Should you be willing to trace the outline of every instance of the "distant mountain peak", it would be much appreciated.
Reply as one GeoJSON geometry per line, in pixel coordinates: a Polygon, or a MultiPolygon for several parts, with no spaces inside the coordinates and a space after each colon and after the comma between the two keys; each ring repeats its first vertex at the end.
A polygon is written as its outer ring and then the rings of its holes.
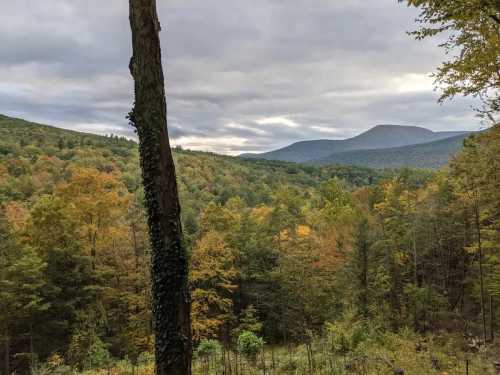
{"type": "Polygon", "coordinates": [[[429,130],[427,129],[419,126],[413,125],[406,125],[388,124],[378,124],[373,127],[370,129],[383,128],[413,128],[422,129],[429,130]]]}
{"type": "Polygon", "coordinates": [[[433,131],[423,127],[412,125],[404,125],[384,124],[379,124],[375,126],[360,134],[360,135],[365,133],[374,132],[396,131],[400,132],[404,131],[430,134],[434,133],[433,131]]]}

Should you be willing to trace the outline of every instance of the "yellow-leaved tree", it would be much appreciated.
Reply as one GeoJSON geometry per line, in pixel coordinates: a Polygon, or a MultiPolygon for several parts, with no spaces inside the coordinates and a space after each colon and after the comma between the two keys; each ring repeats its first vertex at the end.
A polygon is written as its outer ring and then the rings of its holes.
{"type": "Polygon", "coordinates": [[[228,247],[223,235],[215,230],[211,230],[204,234],[196,244],[194,248],[190,270],[190,281],[192,289],[192,321],[193,339],[198,342],[203,339],[218,337],[224,323],[231,320],[233,307],[232,294],[236,287],[235,282],[237,271],[234,264],[235,258],[232,249],[228,247]]]}

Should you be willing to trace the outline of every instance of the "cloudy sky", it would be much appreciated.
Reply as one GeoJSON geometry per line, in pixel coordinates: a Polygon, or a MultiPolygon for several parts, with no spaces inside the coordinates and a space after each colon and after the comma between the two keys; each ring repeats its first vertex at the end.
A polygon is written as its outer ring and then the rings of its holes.
{"type": "MultiPolygon", "coordinates": [[[[464,98],[438,106],[430,75],[444,57],[436,41],[417,42],[404,32],[414,28],[415,10],[389,0],[157,0],[163,30],[161,34],[166,80],[170,135],[175,143],[188,148],[235,154],[241,152],[270,150],[299,140],[325,138],[335,139],[349,137],[378,124],[420,125],[435,130],[477,130],[480,124],[470,109],[472,101],[464,98]]],[[[110,133],[134,136],[124,117],[131,107],[133,85],[127,69],[131,51],[127,0],[0,0],[0,113],[72,129],[104,134],[110,133]]]]}

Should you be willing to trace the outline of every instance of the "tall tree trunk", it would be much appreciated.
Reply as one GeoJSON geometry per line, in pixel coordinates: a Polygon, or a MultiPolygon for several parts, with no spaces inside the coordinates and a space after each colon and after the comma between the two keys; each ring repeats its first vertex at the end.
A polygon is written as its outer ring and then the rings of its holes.
{"type": "Polygon", "coordinates": [[[182,375],[191,374],[191,355],[190,304],[187,283],[187,256],[182,240],[180,213],[175,170],[168,138],[164,79],[161,62],[161,54],[159,34],[160,28],[157,15],[155,0],[129,0],[129,6],[133,53],[129,68],[135,82],[135,104],[130,116],[131,123],[136,127],[139,139],[140,155],[148,218],[148,222],[152,252],[152,284],[155,339],[156,373],[160,375],[182,375]]]}
{"type": "Polygon", "coordinates": [[[9,332],[6,328],[5,332],[4,341],[4,371],[5,375],[10,375],[10,339],[9,332]]]}
{"type": "Polygon", "coordinates": [[[475,194],[474,205],[474,211],[476,231],[477,236],[478,252],[479,257],[480,287],[480,301],[482,318],[483,334],[483,342],[486,346],[487,337],[486,328],[486,314],[485,307],[484,284],[483,258],[482,249],[481,236],[480,215],[479,204],[477,194],[475,194]]]}
{"type": "MultiPolygon", "coordinates": [[[[418,274],[418,263],[417,256],[416,233],[416,228],[415,219],[413,219],[412,228],[412,236],[413,258],[414,262],[413,267],[413,273],[414,283],[415,287],[419,287],[418,274]]],[[[415,302],[414,311],[414,327],[416,331],[420,331],[420,325],[418,307],[415,302]]],[[[424,313],[426,310],[426,306],[424,303],[424,313]]],[[[425,326],[425,319],[424,321],[424,328],[425,326]]]]}
{"type": "Polygon", "coordinates": [[[493,303],[493,298],[491,294],[489,297],[489,310],[490,334],[490,342],[493,343],[494,341],[494,322],[493,303]]]}
{"type": "Polygon", "coordinates": [[[34,374],[35,366],[35,352],[33,338],[33,326],[31,322],[30,324],[29,338],[30,344],[29,342],[30,348],[30,374],[34,374]]]}
{"type": "Polygon", "coordinates": [[[358,275],[359,281],[359,297],[358,302],[359,306],[358,308],[363,318],[367,319],[368,315],[368,246],[369,248],[367,235],[368,227],[368,223],[366,219],[363,219],[358,225],[358,230],[356,242],[356,246],[358,254],[359,260],[358,259],[359,265],[358,275]]]}

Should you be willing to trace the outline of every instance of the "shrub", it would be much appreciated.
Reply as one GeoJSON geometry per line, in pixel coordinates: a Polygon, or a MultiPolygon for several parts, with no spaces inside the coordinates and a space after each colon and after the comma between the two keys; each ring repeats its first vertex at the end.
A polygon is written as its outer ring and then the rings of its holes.
{"type": "Polygon", "coordinates": [[[264,340],[256,335],[252,332],[248,331],[243,331],[239,336],[237,342],[237,350],[243,355],[251,359],[255,359],[256,355],[262,350],[264,344],[264,340]]]}
{"type": "Polygon", "coordinates": [[[211,339],[209,340],[202,340],[199,345],[196,351],[197,354],[199,358],[208,358],[216,355],[222,351],[222,349],[220,344],[217,340],[213,340],[211,339]]]}
{"type": "Polygon", "coordinates": [[[362,324],[358,322],[352,322],[348,324],[344,322],[340,322],[335,324],[327,323],[326,326],[328,341],[330,343],[332,352],[338,354],[346,354],[355,350],[361,342],[363,342],[367,337],[368,332],[362,324]]]}
{"type": "Polygon", "coordinates": [[[87,369],[106,367],[104,366],[108,365],[111,359],[109,352],[104,344],[97,336],[94,341],[90,347],[85,358],[84,364],[87,369]]]}

